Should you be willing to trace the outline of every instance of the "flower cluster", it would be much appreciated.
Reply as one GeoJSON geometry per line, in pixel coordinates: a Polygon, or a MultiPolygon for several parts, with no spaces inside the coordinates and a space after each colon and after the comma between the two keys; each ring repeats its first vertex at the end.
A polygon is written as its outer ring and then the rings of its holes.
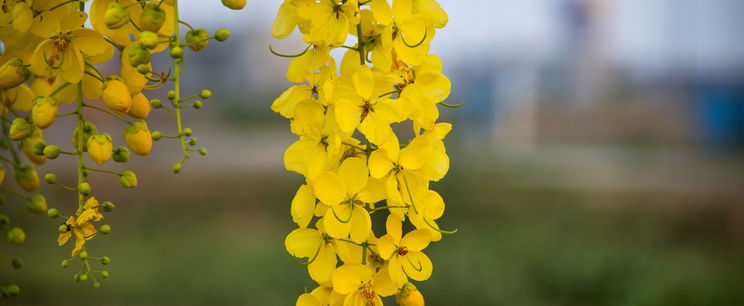
{"type": "MultiPolygon", "coordinates": [[[[182,110],[189,108],[200,109],[204,103],[196,98],[207,99],[213,94],[207,89],[190,96],[182,98],[179,80],[186,46],[196,52],[206,48],[210,40],[225,41],[231,35],[227,29],[219,29],[212,35],[205,29],[196,29],[178,18],[178,0],[2,0],[0,4],[0,39],[4,48],[0,60],[0,107],[2,133],[0,139],[0,183],[4,183],[6,166],[13,169],[17,187],[1,187],[0,193],[24,198],[29,212],[66,220],[59,227],[59,244],[64,245],[73,237],[74,243],[70,257],[61,263],[64,268],[74,261],[80,261],[82,267],[74,280],[82,281],[92,278],[94,287],[101,286],[96,277],[108,278],[108,272],[92,269],[91,261],[109,264],[109,257],[90,257],[85,246],[97,233],[106,234],[112,230],[109,225],[97,225],[114,206],[110,201],[101,203],[92,196],[92,188],[87,179],[93,172],[115,176],[123,188],[134,188],[139,184],[136,174],[129,170],[120,172],[100,167],[111,161],[126,164],[131,154],[146,155],[151,152],[153,141],[163,138],[178,139],[184,154],[173,167],[173,172],[178,172],[191,151],[205,156],[207,150],[189,147],[196,145],[196,138],[191,138],[192,131],[182,126],[182,110]],[[35,168],[61,156],[69,156],[77,166],[77,175],[75,184],[65,184],[51,172],[42,177],[48,183],[74,192],[77,198],[75,207],[48,208],[46,198],[37,191],[41,182],[35,168]],[[166,110],[175,116],[177,135],[167,136],[157,130],[151,133],[146,120],[153,108],[166,110]],[[117,138],[98,128],[91,119],[91,112],[102,113],[96,120],[122,122],[117,138]],[[66,126],[72,140],[51,145],[44,139],[45,129],[63,130],[66,126]],[[173,60],[172,65],[157,72],[150,56],[167,50],[173,60]],[[167,92],[168,103],[148,98],[148,92],[172,84],[172,89],[167,92]],[[179,31],[182,24],[190,29],[183,36],[179,31]],[[121,140],[126,146],[114,146],[121,140]],[[64,211],[70,211],[69,216],[62,215],[64,211]]],[[[9,243],[21,245],[26,237],[22,229],[12,226],[8,216],[0,214],[0,229],[6,230],[9,243]]],[[[246,0],[223,0],[224,5],[233,9],[242,9],[246,0]]],[[[0,287],[3,296],[17,295],[20,289],[15,285],[0,287]]],[[[12,258],[12,266],[18,269],[23,265],[20,259],[12,258]]]]}
{"type": "Polygon", "coordinates": [[[301,54],[284,56],[269,48],[276,55],[293,58],[287,70],[287,79],[296,84],[278,96],[271,109],[290,120],[291,131],[300,138],[285,151],[284,162],[287,169],[302,174],[307,180],[298,190],[291,204],[291,216],[298,227],[285,238],[286,250],[296,258],[305,258],[310,277],[320,286],[299,296],[296,305],[382,305],[382,297],[395,295],[400,305],[424,305],[423,296],[410,281],[425,281],[432,275],[433,265],[424,250],[430,243],[441,239],[443,234],[455,232],[442,230],[436,222],[444,213],[444,201],[437,192],[429,189],[429,183],[443,178],[450,167],[443,140],[451,129],[451,123],[437,123],[439,115],[438,105],[453,106],[443,102],[450,94],[450,81],[442,72],[442,62],[428,50],[436,31],[447,24],[447,15],[435,0],[315,0],[285,0],[279,9],[271,31],[276,38],[284,38],[298,28],[307,47],[301,54]],[[373,216],[385,218],[385,234],[373,231],[373,216]],[[330,51],[338,48],[346,49],[339,66],[330,51]],[[350,35],[356,37],[356,45],[344,45],[350,35]]]}

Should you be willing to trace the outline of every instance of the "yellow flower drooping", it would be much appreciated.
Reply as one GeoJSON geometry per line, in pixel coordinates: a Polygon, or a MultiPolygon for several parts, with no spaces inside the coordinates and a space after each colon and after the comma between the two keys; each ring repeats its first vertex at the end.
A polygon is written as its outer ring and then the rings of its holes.
{"type": "Polygon", "coordinates": [[[455,232],[442,230],[437,223],[444,213],[444,200],[437,192],[429,189],[429,183],[443,178],[449,169],[449,161],[443,140],[451,129],[451,124],[439,122],[439,105],[443,105],[451,90],[450,80],[442,73],[442,60],[428,52],[436,31],[447,24],[447,15],[435,0],[373,0],[369,1],[303,0],[285,0],[279,8],[271,32],[276,38],[285,38],[297,28],[308,45],[306,50],[296,55],[275,54],[293,58],[287,68],[287,79],[295,84],[279,96],[270,108],[289,120],[292,133],[299,139],[288,147],[284,155],[285,168],[304,176],[306,183],[297,190],[290,208],[292,220],[299,226],[286,237],[285,246],[291,255],[306,262],[309,275],[320,286],[299,296],[296,305],[382,305],[382,298],[395,295],[398,303],[405,306],[424,305],[424,297],[410,281],[427,281],[434,271],[432,262],[423,251],[432,242],[441,240],[443,234],[455,232]],[[356,44],[343,46],[346,50],[339,67],[330,52],[342,46],[350,36],[356,37],[356,44]],[[405,140],[394,128],[396,123],[411,121],[413,136],[405,140]],[[372,225],[377,218],[386,218],[385,233],[373,231],[372,225]],[[405,233],[403,228],[414,228],[405,233]]]}

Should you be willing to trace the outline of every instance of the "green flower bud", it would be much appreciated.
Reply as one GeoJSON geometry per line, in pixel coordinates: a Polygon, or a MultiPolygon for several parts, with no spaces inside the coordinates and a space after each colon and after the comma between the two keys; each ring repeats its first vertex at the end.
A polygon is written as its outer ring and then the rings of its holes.
{"type": "Polygon", "coordinates": [[[136,174],[133,172],[128,170],[123,172],[122,173],[119,178],[120,185],[125,188],[132,188],[136,187],[138,183],[137,180],[136,174]]]}
{"type": "Polygon", "coordinates": [[[205,29],[196,29],[190,30],[186,33],[185,37],[185,41],[188,47],[194,51],[198,52],[202,50],[208,46],[209,40],[209,32],[205,29]]]}
{"type": "Polygon", "coordinates": [[[100,282],[96,281],[93,283],[93,287],[97,289],[101,287],[101,286],[100,282]]]}
{"type": "Polygon", "coordinates": [[[128,161],[130,157],[130,153],[128,149],[127,148],[122,146],[123,147],[118,147],[113,153],[113,157],[114,161],[121,163],[127,162],[128,161]]]}
{"type": "Polygon", "coordinates": [[[86,178],[89,176],[90,170],[88,169],[83,169],[82,172],[83,177],[86,178]]]}
{"type": "Polygon", "coordinates": [[[155,32],[156,33],[160,30],[166,19],[166,14],[164,10],[157,5],[149,5],[144,8],[140,16],[139,23],[140,28],[145,31],[155,32]]]}
{"type": "Polygon", "coordinates": [[[86,274],[83,274],[79,275],[79,280],[82,281],[87,281],[88,277],[88,275],[86,274]]]}
{"type": "MultiPolygon", "coordinates": [[[[149,51],[141,44],[136,44],[131,46],[128,50],[127,54],[129,58],[130,64],[132,67],[136,68],[141,65],[150,63],[151,55],[149,51]]],[[[148,72],[142,73],[144,74],[148,72]]]]}
{"type": "Polygon", "coordinates": [[[58,231],[61,233],[65,233],[69,231],[69,228],[67,224],[62,224],[58,226],[58,231]]]}
{"type": "Polygon", "coordinates": [[[176,94],[174,90],[169,90],[167,93],[167,97],[170,101],[171,100],[175,99],[175,96],[176,94]]]}
{"type": "Polygon", "coordinates": [[[44,142],[40,141],[37,141],[33,143],[31,148],[32,152],[36,155],[41,155],[39,156],[45,155],[44,152],[46,145],[44,142]]]}
{"type": "Polygon", "coordinates": [[[151,106],[154,108],[158,109],[162,107],[162,101],[158,99],[154,99],[150,101],[151,106]]]}
{"type": "Polygon", "coordinates": [[[0,227],[4,227],[3,228],[9,225],[10,223],[10,218],[5,215],[0,215],[0,227]]]}
{"type": "Polygon", "coordinates": [[[117,29],[123,26],[128,23],[129,19],[129,14],[118,2],[114,1],[109,4],[107,9],[104,14],[104,22],[106,26],[110,29],[117,29]]]}
{"type": "Polygon", "coordinates": [[[85,182],[79,184],[77,189],[79,193],[83,195],[83,196],[87,196],[90,195],[91,191],[91,187],[89,183],[85,182]]]}
{"type": "Polygon", "coordinates": [[[193,137],[189,139],[189,144],[193,146],[197,144],[197,138],[195,137],[193,137]]]}
{"type": "Polygon", "coordinates": [[[99,231],[104,235],[108,235],[106,234],[110,233],[111,229],[110,225],[107,224],[100,226],[99,231]]]}
{"type": "Polygon", "coordinates": [[[199,100],[198,100],[193,103],[194,110],[195,109],[201,109],[203,106],[203,102],[199,100]]]}
{"type": "Polygon", "coordinates": [[[226,7],[235,10],[239,10],[245,7],[246,4],[246,0],[222,0],[222,4],[226,7]]]}
{"type": "Polygon", "coordinates": [[[79,253],[79,258],[82,259],[87,259],[88,257],[88,253],[85,251],[83,251],[79,253]]]}
{"type": "Polygon", "coordinates": [[[35,194],[30,197],[32,198],[26,202],[26,206],[29,211],[30,212],[36,214],[43,214],[47,212],[47,205],[46,200],[44,196],[40,194],[35,194]]]}
{"type": "Polygon", "coordinates": [[[15,141],[20,141],[31,135],[33,131],[33,127],[31,123],[27,119],[18,117],[14,119],[10,127],[10,138],[15,141]]]}
{"type": "Polygon", "coordinates": [[[23,261],[19,258],[13,258],[11,261],[12,267],[15,269],[21,269],[23,266],[23,261]]]}
{"type": "Polygon", "coordinates": [[[170,49],[170,56],[175,59],[177,59],[182,58],[183,54],[183,50],[181,47],[175,46],[170,49]]]}
{"type": "Polygon", "coordinates": [[[55,159],[61,154],[61,150],[58,146],[54,145],[43,146],[42,154],[38,155],[43,155],[50,159],[55,159]]]}
{"type": "Polygon", "coordinates": [[[57,178],[56,174],[52,173],[47,173],[44,178],[47,183],[50,184],[56,184],[57,180],[57,178]]]}
{"type": "Polygon", "coordinates": [[[47,211],[47,215],[52,218],[56,218],[60,217],[58,209],[52,208],[47,211]]]}
{"type": "Polygon", "coordinates": [[[173,173],[177,174],[178,173],[180,172],[182,167],[182,163],[181,162],[177,162],[176,164],[175,162],[172,168],[173,173]]]}
{"type": "Polygon", "coordinates": [[[32,115],[32,120],[37,127],[43,129],[51,125],[56,118],[58,107],[57,101],[54,97],[48,96],[41,96],[37,97],[33,100],[32,115]]]}
{"type": "Polygon", "coordinates": [[[73,281],[79,282],[80,280],[80,276],[79,274],[75,274],[73,278],[75,280],[73,281]]]}
{"type": "Polygon", "coordinates": [[[225,29],[218,29],[215,33],[215,38],[216,40],[221,42],[227,40],[230,36],[231,34],[229,30],[225,29]]]}
{"type": "Polygon", "coordinates": [[[62,268],[66,268],[69,267],[70,262],[68,261],[70,260],[63,260],[60,265],[61,265],[62,268]]]}
{"type": "MultiPolygon", "coordinates": [[[[106,256],[105,256],[101,258],[101,263],[104,265],[108,265],[110,262],[110,258],[106,256]]],[[[109,276],[107,275],[105,276],[103,277],[106,278],[109,276]]],[[[103,271],[101,272],[105,272],[107,271],[103,271]]],[[[108,274],[107,272],[106,274],[108,274]]]]}
{"type": "Polygon", "coordinates": [[[202,148],[200,149],[199,150],[199,154],[203,156],[207,155],[207,149],[203,148],[202,148]]]}
{"type": "Polygon", "coordinates": [[[152,139],[156,141],[161,139],[163,135],[162,134],[160,131],[156,131],[152,132],[152,139]]]}
{"type": "Polygon", "coordinates": [[[12,297],[18,296],[20,294],[20,290],[19,286],[14,284],[9,284],[5,289],[5,293],[6,291],[8,295],[12,297]]]}
{"type": "Polygon", "coordinates": [[[190,128],[186,128],[183,130],[183,134],[186,136],[191,136],[192,134],[192,129],[190,128]]]}
{"type": "Polygon", "coordinates": [[[17,227],[14,227],[8,231],[7,234],[7,240],[12,244],[18,245],[19,246],[23,244],[26,238],[26,236],[23,230],[17,227]]]}
{"type": "Polygon", "coordinates": [[[26,191],[31,192],[35,190],[39,187],[40,182],[36,171],[34,167],[30,165],[26,165],[21,167],[17,169],[15,175],[15,179],[19,186],[26,191]]]}
{"type": "Polygon", "coordinates": [[[151,72],[150,67],[148,64],[141,64],[137,66],[136,69],[138,72],[139,73],[145,75],[151,72]]]}
{"type": "Polygon", "coordinates": [[[142,32],[141,32],[139,37],[142,44],[144,46],[149,49],[153,49],[156,48],[159,42],[159,38],[157,34],[153,32],[149,31],[144,31],[142,32]]]}
{"type": "MultiPolygon", "coordinates": [[[[109,278],[109,272],[107,270],[103,270],[102,272],[101,270],[101,274],[102,278],[106,279],[109,278]]],[[[103,257],[106,259],[108,259],[108,257],[103,257]]],[[[102,261],[103,263],[103,260],[102,261]]],[[[107,262],[108,264],[108,261],[107,262]]]]}
{"type": "Polygon", "coordinates": [[[116,206],[112,203],[108,201],[105,202],[101,204],[101,205],[103,209],[105,212],[109,212],[112,211],[115,207],[116,206]]]}
{"type": "Polygon", "coordinates": [[[204,89],[200,92],[199,96],[203,99],[207,99],[211,97],[212,96],[212,92],[210,90],[204,89]]]}

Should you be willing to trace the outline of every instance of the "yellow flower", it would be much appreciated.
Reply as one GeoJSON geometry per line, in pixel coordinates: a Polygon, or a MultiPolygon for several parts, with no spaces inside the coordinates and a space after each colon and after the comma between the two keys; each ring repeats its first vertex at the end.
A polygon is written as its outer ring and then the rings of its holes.
{"type": "Polygon", "coordinates": [[[396,296],[396,302],[401,306],[424,306],[425,302],[423,297],[419,290],[411,283],[406,283],[401,290],[396,296]]]}
{"type": "Polygon", "coordinates": [[[349,158],[342,163],[337,173],[329,171],[320,174],[313,183],[315,194],[321,201],[330,207],[323,218],[325,229],[330,236],[336,238],[350,238],[353,242],[361,243],[369,237],[371,229],[371,222],[369,212],[364,208],[365,203],[374,203],[378,201],[372,192],[365,190],[368,180],[368,170],[363,160],[359,158],[349,158]]]}
{"type": "Polygon", "coordinates": [[[0,96],[2,101],[3,106],[8,106],[14,110],[26,112],[31,111],[33,104],[33,100],[35,96],[31,89],[24,84],[20,85],[0,92],[0,96]]]}
{"type": "Polygon", "coordinates": [[[401,286],[406,283],[409,276],[412,279],[420,281],[427,280],[431,275],[433,268],[431,260],[421,251],[428,246],[431,240],[431,236],[428,230],[417,229],[402,236],[402,225],[401,221],[396,215],[389,214],[386,223],[387,234],[382,237],[378,240],[377,248],[382,258],[388,261],[388,271],[392,280],[401,286]]]}
{"type": "Polygon", "coordinates": [[[112,154],[112,145],[111,138],[107,133],[100,134],[94,135],[88,138],[87,143],[87,150],[88,154],[95,163],[99,165],[102,165],[111,158],[112,154]]]}
{"type": "Polygon", "coordinates": [[[429,55],[421,65],[412,68],[401,61],[397,62],[398,70],[401,76],[401,82],[395,86],[400,92],[400,97],[412,102],[412,106],[411,117],[417,127],[422,127],[426,129],[432,129],[435,122],[438,118],[439,114],[436,104],[443,101],[449,96],[451,89],[451,83],[449,79],[441,73],[442,65],[441,60],[435,55],[429,55]]]}
{"type": "Polygon", "coordinates": [[[367,66],[363,66],[360,70],[351,75],[351,81],[353,85],[350,91],[348,84],[341,83],[336,89],[340,93],[336,102],[335,114],[340,128],[345,132],[351,132],[357,127],[371,143],[378,144],[384,143],[393,132],[389,124],[402,121],[405,117],[405,103],[400,99],[395,100],[386,98],[378,98],[384,91],[377,87],[373,73],[367,66]],[[347,84],[346,88],[340,87],[347,84]]]}
{"type": "Polygon", "coordinates": [[[291,232],[285,239],[285,246],[288,252],[293,256],[297,258],[308,258],[308,271],[312,279],[320,283],[331,281],[331,276],[336,267],[337,262],[336,251],[332,238],[316,229],[308,228],[298,228],[291,232]]]}
{"type": "Polygon", "coordinates": [[[98,32],[85,28],[81,28],[87,16],[73,16],[60,22],[60,28],[50,37],[39,44],[36,48],[31,58],[31,71],[37,75],[47,76],[58,75],[65,81],[71,83],[77,83],[82,79],[84,71],[84,64],[86,60],[93,64],[105,62],[113,55],[113,49],[98,32]]]}
{"type": "Polygon", "coordinates": [[[23,83],[29,75],[30,73],[26,67],[25,67],[22,59],[16,57],[11,59],[5,63],[0,67],[0,90],[12,88],[17,86],[23,83]]]}
{"type": "Polygon", "coordinates": [[[57,102],[55,98],[50,96],[44,97],[41,96],[34,99],[32,111],[32,119],[34,123],[38,127],[42,129],[46,128],[51,125],[56,118],[58,107],[57,102]]]}
{"type": "Polygon", "coordinates": [[[310,21],[310,27],[309,32],[304,35],[303,39],[308,43],[327,46],[339,46],[343,44],[349,32],[350,25],[354,25],[359,23],[359,19],[358,0],[352,0],[339,2],[335,0],[323,0],[319,3],[313,2],[305,2],[301,3],[297,10],[297,14],[302,18],[310,21]]]}
{"type": "Polygon", "coordinates": [[[284,159],[285,165],[288,170],[297,172],[307,176],[309,180],[312,180],[323,170],[330,157],[340,150],[341,146],[341,136],[337,130],[335,121],[333,117],[333,112],[326,112],[324,115],[324,108],[319,104],[312,100],[306,100],[297,105],[295,122],[302,131],[300,139],[291,145],[285,152],[284,159]]]}
{"type": "Polygon", "coordinates": [[[134,118],[141,119],[145,119],[148,117],[151,110],[151,106],[150,103],[145,95],[141,93],[137,93],[132,95],[131,102],[131,106],[128,112],[128,115],[134,118]]]}
{"type": "Polygon", "coordinates": [[[132,99],[131,94],[124,83],[120,80],[116,78],[110,78],[103,84],[102,95],[103,101],[108,108],[119,114],[126,114],[129,110],[132,104],[132,99]]]}
{"type": "Polygon", "coordinates": [[[152,148],[152,137],[145,121],[139,120],[133,123],[126,128],[123,133],[125,141],[129,147],[135,153],[139,155],[148,155],[152,148]]]}
{"type": "Polygon", "coordinates": [[[378,288],[375,275],[372,269],[368,266],[357,264],[345,264],[334,270],[333,277],[333,290],[338,293],[346,296],[343,305],[356,306],[361,306],[382,305],[381,295],[377,292],[378,288]]]}

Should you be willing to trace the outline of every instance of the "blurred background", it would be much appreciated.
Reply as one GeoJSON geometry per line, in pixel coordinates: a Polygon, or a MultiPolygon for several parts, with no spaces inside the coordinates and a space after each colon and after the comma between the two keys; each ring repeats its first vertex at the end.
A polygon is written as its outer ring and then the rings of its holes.
{"type": "MultiPolygon", "coordinates": [[[[431,280],[417,284],[430,305],[744,305],[744,39],[744,2],[737,0],[439,0],[451,20],[432,42],[431,52],[440,56],[453,85],[449,103],[468,102],[459,109],[440,108],[442,120],[455,123],[446,143],[452,166],[447,177],[432,186],[442,194],[448,207],[440,224],[460,231],[427,248],[435,266],[431,280]]],[[[291,305],[304,288],[315,288],[304,267],[298,264],[284,251],[284,236],[293,229],[288,206],[303,177],[283,169],[282,151],[295,140],[286,121],[269,110],[272,101],[291,84],[283,76],[289,60],[270,55],[269,43],[281,52],[294,53],[305,49],[297,33],[282,41],[270,37],[271,22],[281,1],[250,1],[244,11],[227,11],[216,1],[183,1],[183,18],[196,27],[230,29],[234,35],[225,43],[214,42],[197,56],[187,52],[185,75],[186,95],[207,87],[215,93],[200,111],[187,111],[186,122],[210,155],[190,159],[179,176],[170,174],[171,164],[179,159],[178,144],[166,139],[156,143],[152,154],[125,166],[139,175],[140,187],[125,191],[108,175],[91,175],[94,192],[102,200],[113,200],[118,209],[105,216],[113,231],[90,242],[91,256],[109,255],[111,276],[99,290],[72,280],[76,265],[63,270],[58,263],[69,254],[70,246],[56,248],[56,221],[32,216],[20,221],[27,230],[27,246],[12,251],[24,257],[25,267],[19,271],[2,270],[0,279],[11,278],[22,287],[22,296],[0,302],[22,305],[44,304],[167,305],[291,305]]],[[[65,208],[75,202],[71,195],[45,185],[51,207],[65,208]]],[[[40,173],[53,172],[72,182],[71,161],[50,161],[40,173]]],[[[174,121],[156,110],[151,129],[174,135],[174,121]]],[[[97,127],[117,136],[122,126],[101,116],[97,127]]],[[[50,131],[47,143],[69,142],[68,131],[50,131]]]]}

